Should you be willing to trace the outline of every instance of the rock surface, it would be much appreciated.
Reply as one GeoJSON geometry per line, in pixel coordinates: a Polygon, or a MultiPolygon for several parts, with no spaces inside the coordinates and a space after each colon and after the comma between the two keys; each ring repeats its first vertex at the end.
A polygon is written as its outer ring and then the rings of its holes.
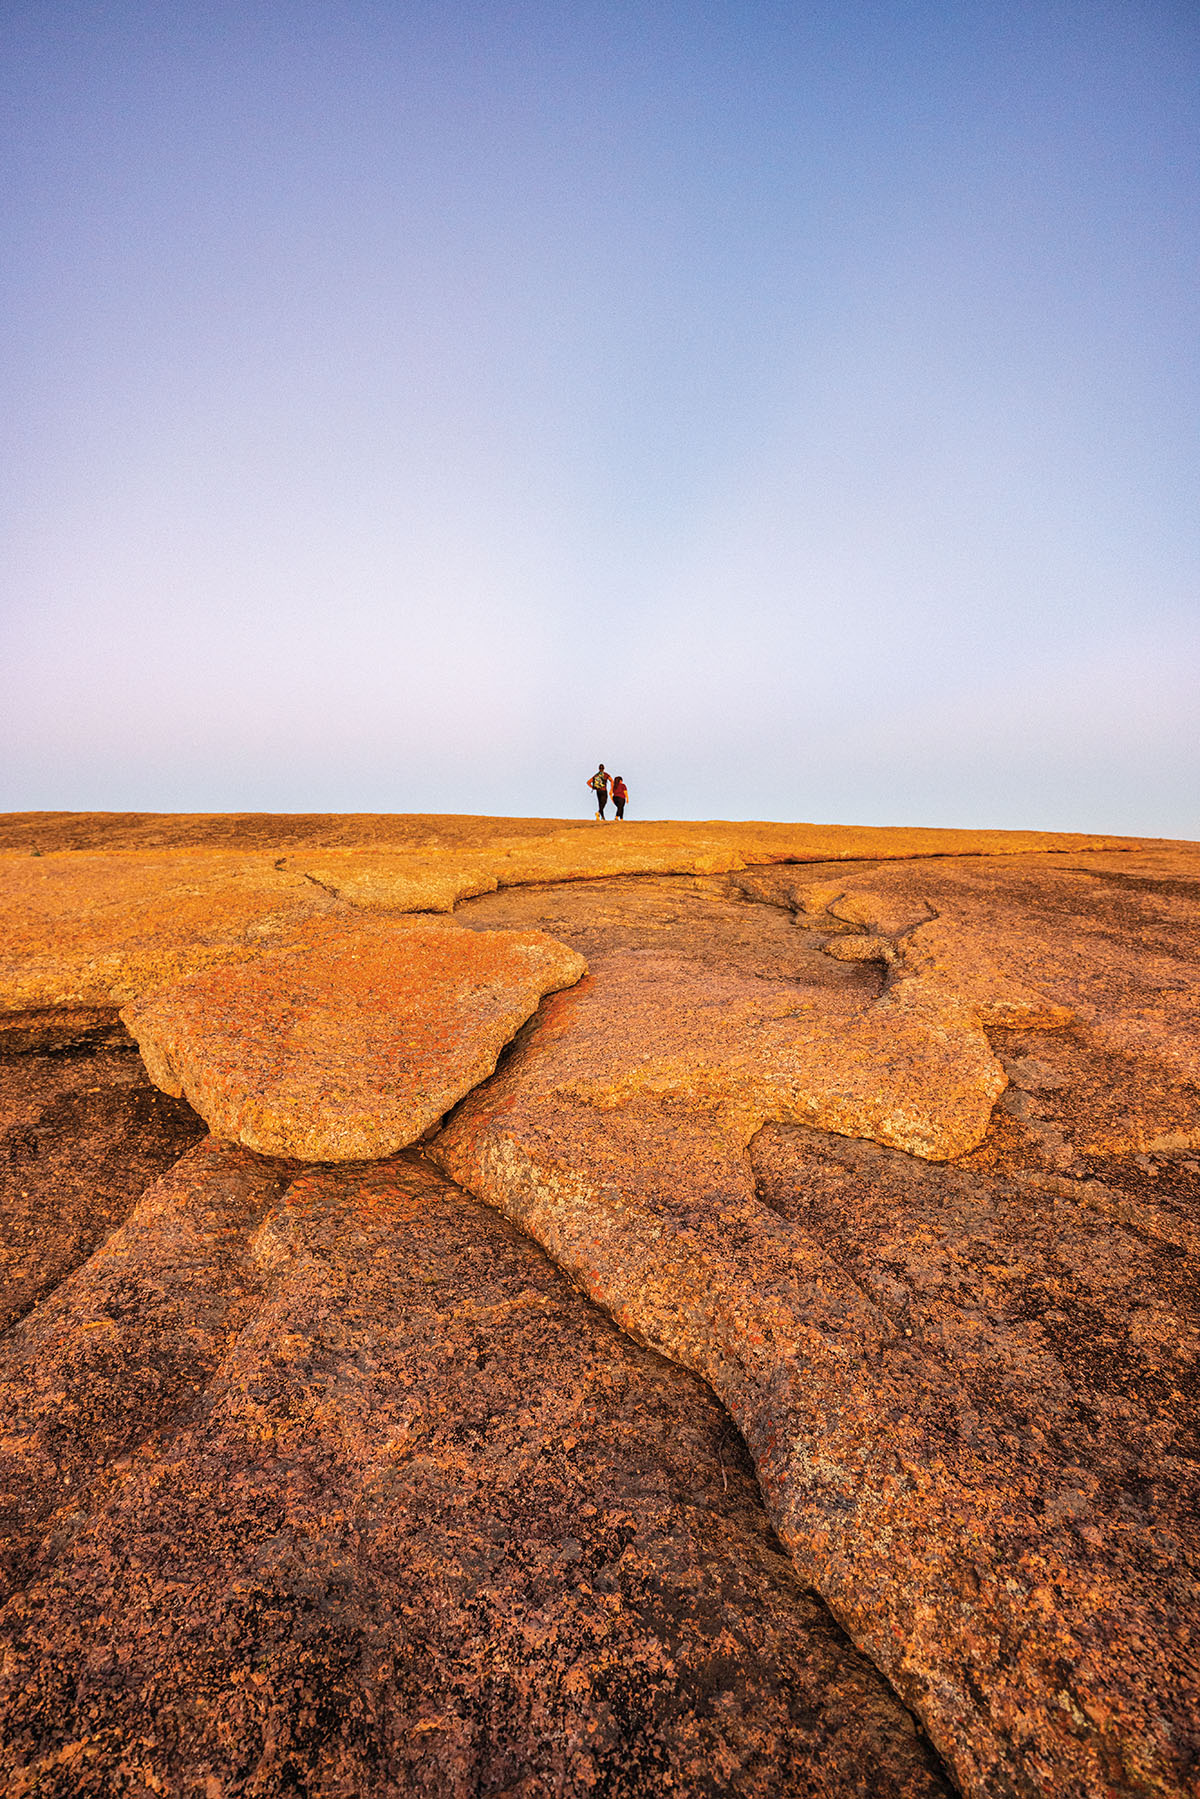
{"type": "Polygon", "coordinates": [[[50,1292],[124,1220],[134,1197],[191,1146],[204,1129],[189,1107],[167,1097],[150,1083],[134,1045],[111,1014],[54,1023],[55,1014],[21,1017],[12,1031],[0,1034],[0,1334],[50,1292]]]}
{"type": "Polygon", "coordinates": [[[477,849],[494,841],[510,841],[516,837],[558,834],[573,822],[565,819],[509,818],[479,815],[226,813],[222,814],[26,812],[0,815],[0,849],[30,854],[90,850],[234,849],[238,852],[322,848],[477,849]]]}
{"type": "Polygon", "coordinates": [[[527,1240],[414,1158],[308,1174],[206,1141],[149,1192],[117,1235],[5,1344],[0,1360],[11,1419],[6,1468],[21,1475],[13,1596],[0,1615],[0,1770],[12,1798],[118,1792],[496,1795],[820,1795],[824,1799],[946,1799],[951,1789],[913,1721],[792,1570],[767,1526],[746,1454],[719,1406],[698,1383],[620,1335],[527,1240]]]}
{"type": "Polygon", "coordinates": [[[1077,854],[1134,847],[1132,840],[1008,833],[753,824],[646,823],[547,829],[551,821],[281,819],[274,837],[267,818],[154,819],[141,815],[34,815],[19,815],[0,830],[0,882],[0,1011],[53,1006],[119,1006],[200,969],[254,958],[264,946],[287,941],[313,914],[339,905],[386,911],[448,911],[462,898],[514,885],[592,879],[607,875],[736,870],[758,863],[877,857],[1000,855],[1068,847],[1077,854]]]}
{"type": "Polygon", "coordinates": [[[667,1099],[716,1117],[739,1152],[768,1119],[808,1122],[940,1160],[961,1154],[981,1142],[1006,1077],[983,1032],[985,1022],[1060,1025],[1070,1017],[1025,986],[975,962],[968,983],[950,984],[941,963],[907,969],[881,999],[874,979],[863,988],[813,977],[812,956],[784,982],[641,948],[597,961],[596,979],[585,983],[574,1005],[548,1010],[538,1042],[555,1044],[554,1057],[522,1057],[519,1098],[532,1104],[564,1096],[606,1113],[641,1095],[667,1099]]]}
{"type": "Polygon", "coordinates": [[[586,966],[582,957],[542,933],[473,933],[453,928],[324,919],[287,948],[197,974],[124,1009],[121,1017],[137,1041],[150,1076],[166,1093],[185,1096],[216,1134],[265,1153],[314,1161],[342,1161],[385,1156],[413,1142],[494,1069],[500,1051],[547,993],[577,982],[586,966]]]}
{"type": "MultiPolygon", "coordinates": [[[[493,820],[154,820],[16,820],[0,828],[11,963],[0,981],[0,1057],[32,1072],[11,1088],[14,1127],[44,1111],[52,1066],[118,1054],[110,1005],[195,976],[218,992],[265,983],[231,1035],[260,1043],[278,1023],[279,966],[400,933],[549,932],[593,970],[522,1026],[500,1065],[425,1149],[497,1210],[483,1210],[415,1158],[313,1170],[210,1143],[136,1198],[168,1141],[105,1175],[97,1122],[90,1167],[111,1189],[92,1217],[46,1224],[46,1268],[0,1348],[11,1427],[0,1440],[16,1596],[6,1616],[5,1752],[20,1792],[458,1792],[922,1792],[944,1778],[899,1707],[804,1589],[813,1587],[924,1723],[961,1791],[975,1799],[1184,1799],[1199,1787],[1197,1391],[1200,1144],[1200,853],[1196,846],[792,826],[597,827],[493,820]],[[634,1336],[705,1376],[742,1426],[795,1576],[773,1556],[731,1425],[694,1379],[620,1337],[496,1212],[505,1211],[634,1336]],[[404,908],[451,906],[455,920],[405,922],[404,908]]],[[[361,1095],[371,1145],[390,1102],[385,1082],[361,1095]]],[[[343,1032],[294,1043],[311,1077],[343,1032]]],[[[200,1125],[181,1103],[163,1099],[184,1148],[200,1125]]],[[[27,1208],[33,1243],[50,1182],[27,1208]]],[[[72,1097],[62,1131],[88,1121],[72,1097]]]]}
{"type": "MultiPolygon", "coordinates": [[[[790,980],[796,1019],[770,1018],[771,982],[740,1006],[728,973],[692,953],[698,922],[658,933],[675,955],[633,947],[603,957],[586,929],[573,936],[562,895],[500,894],[459,910],[464,922],[548,923],[588,950],[592,973],[579,989],[552,1000],[497,1077],[462,1105],[433,1151],[456,1178],[506,1211],[631,1332],[706,1375],[746,1433],[774,1515],[798,1565],[927,1724],[965,1791],[982,1794],[1187,1794],[1197,1781],[1199,1501],[1195,1441],[1197,1165],[1176,1145],[1147,1170],[1096,1157],[1090,1098],[1111,1073],[1110,1037],[1138,1020],[1163,971],[1160,944],[1122,938],[1123,980],[1105,987],[1104,1040],[1027,985],[1048,967],[1059,1000],[1087,994],[1091,945],[1047,935],[1035,896],[1057,892],[1056,869],[992,872],[998,889],[1016,881],[1020,898],[985,915],[983,899],[950,915],[957,864],[863,873],[863,891],[885,872],[900,891],[891,904],[838,905],[847,883],[831,882],[819,904],[898,935],[888,991],[876,1001],[880,964],[841,964],[837,994],[790,980]],[[872,1015],[892,1028],[873,1044],[867,1108],[895,1079],[908,1100],[897,1108],[926,1157],[948,1096],[937,1054],[901,1054],[900,1020],[923,1019],[963,1078],[963,1020],[973,1018],[995,1067],[1006,1060],[1015,1084],[973,1148],[945,1170],[879,1148],[881,1116],[840,1119],[841,1137],[810,1129],[755,1131],[798,1088],[770,1078],[781,1046],[806,1038],[812,1014],[829,1037],[808,1037],[829,1102],[854,1101],[855,1034],[872,1015]],[[816,1215],[805,1197],[812,1188],[844,1197],[843,1213],[816,1215]],[[770,1186],[757,1187],[751,1157],[775,1143],[770,1186]],[[788,1194],[780,1140],[791,1146],[795,1191],[788,1194]],[[914,1292],[914,1264],[935,1293],[914,1292]]],[[[606,897],[608,941],[617,941],[615,882],[606,897]]],[[[1177,1088],[1177,1100],[1197,1123],[1195,1096],[1177,1088]]],[[[815,956],[822,938],[806,929],[799,941],[815,956]]],[[[1192,927],[1190,977],[1200,948],[1192,927]]]]}
{"type": "Polygon", "coordinates": [[[335,903],[330,895],[300,874],[275,867],[277,857],[204,849],[143,853],[62,852],[54,855],[0,854],[0,1010],[17,1011],[46,1007],[115,1007],[201,969],[256,958],[262,950],[335,903]]]}
{"type": "Polygon", "coordinates": [[[893,828],[790,826],[763,824],[629,822],[616,827],[576,825],[556,833],[525,833],[507,842],[499,838],[472,852],[465,842],[448,849],[432,844],[417,851],[360,847],[298,852],[285,859],[284,867],[301,870],[350,903],[369,908],[448,911],[460,900],[507,887],[632,875],[709,874],[741,869],[759,862],[880,857],[895,859],[942,854],[1014,855],[1035,848],[1047,851],[1070,845],[1082,852],[1121,845],[1121,840],[1014,833],[974,833],[893,828]]]}
{"type": "MultiPolygon", "coordinates": [[[[1072,1066],[1063,1083],[1076,1091],[1075,1141],[1087,1151],[1143,1152],[1200,1145],[1200,1016],[1195,1001],[1200,964],[1200,852],[1192,845],[1121,855],[1018,857],[1003,861],[971,857],[872,868],[813,885],[800,869],[761,871],[746,880],[750,891],[797,912],[810,926],[824,921],[842,933],[847,922],[892,939],[893,952],[904,967],[963,992],[987,963],[991,980],[1031,981],[1075,1026],[1063,1044],[1046,1049],[1072,1066]],[[1083,1103],[1091,1113],[1090,1127],[1081,1116],[1083,1103]]],[[[842,935],[837,950],[855,940],[842,935]]]]}

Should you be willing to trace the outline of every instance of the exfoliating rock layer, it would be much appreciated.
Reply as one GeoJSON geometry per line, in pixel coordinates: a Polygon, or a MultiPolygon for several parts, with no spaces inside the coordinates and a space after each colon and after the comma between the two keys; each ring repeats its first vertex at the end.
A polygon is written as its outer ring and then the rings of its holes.
{"type": "Polygon", "coordinates": [[[488,935],[401,923],[350,924],[325,918],[288,948],[194,975],[124,1009],[121,1017],[137,1041],[150,1076],[167,1094],[184,1095],[216,1134],[268,1154],[320,1162],[382,1157],[413,1142],[494,1069],[500,1051],[546,993],[577,982],[587,966],[580,955],[540,933],[496,932],[488,935]]]}
{"type": "Polygon", "coordinates": [[[450,911],[462,899],[502,888],[636,874],[719,873],[758,864],[985,853],[996,858],[1033,850],[1127,848],[1131,840],[1064,835],[763,824],[627,823],[615,831],[557,821],[425,819],[174,819],[159,816],[26,814],[0,821],[0,1009],[125,1005],[162,985],[221,963],[252,960],[323,912],[342,907],[398,913],[450,911]]]}
{"type": "Polygon", "coordinates": [[[0,822],[0,1022],[7,1327],[0,1336],[0,1530],[11,1597],[0,1617],[0,1769],[13,1794],[322,1795],[964,1794],[976,1799],[1187,1799],[1200,1789],[1200,1493],[1196,1406],[1200,1335],[1200,849],[1134,840],[760,825],[565,826],[562,821],[31,816],[0,822]],[[151,1087],[115,1010],[139,1035],[151,1087]]]}

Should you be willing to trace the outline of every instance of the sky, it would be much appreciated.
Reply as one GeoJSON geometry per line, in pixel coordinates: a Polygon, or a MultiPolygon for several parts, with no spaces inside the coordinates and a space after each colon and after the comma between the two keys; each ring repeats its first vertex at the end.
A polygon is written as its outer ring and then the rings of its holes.
{"type": "Polygon", "coordinates": [[[596,761],[626,777],[631,816],[1043,828],[1200,838],[1200,16],[1192,0],[738,0],[447,0],[8,3],[0,12],[0,809],[453,812],[587,817],[596,761]]]}

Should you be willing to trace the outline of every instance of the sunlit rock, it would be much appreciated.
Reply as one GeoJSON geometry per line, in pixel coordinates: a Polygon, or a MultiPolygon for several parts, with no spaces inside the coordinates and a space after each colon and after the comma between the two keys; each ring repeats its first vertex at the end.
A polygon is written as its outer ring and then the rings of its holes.
{"type": "Polygon", "coordinates": [[[288,948],[195,975],[126,1008],[121,1016],[137,1041],[153,1081],[166,1092],[184,1095],[217,1135],[272,1155],[334,1162],[383,1156],[416,1140],[495,1067],[498,1054],[546,994],[578,981],[586,967],[582,957],[541,933],[496,933],[486,937],[448,927],[327,919],[288,948]]]}

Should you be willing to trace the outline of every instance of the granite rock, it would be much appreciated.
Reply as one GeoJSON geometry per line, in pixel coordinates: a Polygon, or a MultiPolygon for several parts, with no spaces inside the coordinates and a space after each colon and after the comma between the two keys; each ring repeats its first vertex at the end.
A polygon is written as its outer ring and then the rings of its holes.
{"type": "MultiPolygon", "coordinates": [[[[1029,1023],[1074,1025],[1073,1035],[1046,1053],[1072,1060],[1077,1072],[1068,1084],[1079,1087],[1088,1063],[1092,1128],[1078,1137],[1081,1149],[1119,1152],[1200,1146],[1200,1020],[1194,1000],[1200,973],[1200,852],[1192,845],[1114,855],[943,859],[875,867],[827,882],[820,900],[840,930],[851,919],[876,936],[890,932],[900,972],[963,994],[1034,984],[1043,1008],[1025,1011],[1029,1023]]],[[[802,906],[806,898],[785,875],[776,902],[802,906]]],[[[1021,1028],[1021,1016],[988,1007],[988,1024],[1021,1028]]]]}
{"type": "Polygon", "coordinates": [[[624,1337],[524,1238],[414,1158],[304,1174],[207,1142],[146,1196],[124,1229],[0,1350],[26,1484],[24,1547],[0,1621],[0,1781],[12,1799],[78,1799],[117,1792],[377,1795],[692,1796],[792,1794],[822,1799],[949,1799],[951,1788],[913,1720],[792,1569],[765,1520],[749,1461],[725,1414],[700,1383],[624,1337]]]}
{"type": "Polygon", "coordinates": [[[545,995],[579,980],[586,966],[580,955],[541,933],[472,933],[450,927],[336,918],[321,920],[286,948],[200,973],[125,1008],[121,1016],[137,1041],[151,1078],[166,1092],[184,1096],[217,1135],[267,1153],[313,1161],[342,1161],[387,1155],[417,1139],[494,1069],[501,1050],[545,995]]]}
{"type": "MultiPolygon", "coordinates": [[[[620,1338],[523,1238],[415,1159],[310,1171],[210,1143],[136,1200],[169,1143],[136,1152],[93,1215],[47,1227],[45,1270],[19,1301],[0,1358],[11,1431],[0,1446],[15,1597],[4,1617],[4,1774],[20,1793],[381,1791],[925,1793],[943,1776],[864,1653],[916,1713],[970,1799],[1188,1799],[1198,1785],[1196,1388],[1200,1109],[1198,849],[1101,839],[718,824],[564,828],[557,821],[41,819],[0,828],[10,964],[0,970],[1,1042],[49,1058],[12,1085],[11,1127],[40,1133],[54,1061],[116,1053],[102,1008],[180,981],[262,982],[259,1009],[215,1006],[210,1020],[266,1063],[284,969],[412,929],[444,939],[540,929],[588,960],[591,975],[547,1000],[426,1151],[549,1253],[628,1333],[620,1338]],[[693,1375],[702,1375],[741,1426],[794,1574],[764,1535],[738,1438],[693,1375]],[[818,1589],[859,1648],[854,1652],[807,1589],[818,1589]],[[457,905],[454,923],[398,915],[457,905]]],[[[108,1128],[77,1105],[74,1077],[55,1135],[108,1128]]],[[[382,1149],[387,1095],[362,1095],[370,1154],[382,1149]]],[[[332,1027],[298,1050],[310,1073],[346,1033],[332,1027]]],[[[51,1177],[23,1214],[34,1247],[51,1177]]]]}
{"type": "MultiPolygon", "coordinates": [[[[705,1375],[745,1432],[779,1528],[800,1568],[921,1718],[966,1793],[1052,1795],[1190,1794],[1196,1775],[1197,1485],[1183,1437],[1197,1350],[1194,1287],[1177,1259],[1193,1252],[1193,1227],[1172,1186],[1131,1195],[1126,1168],[1084,1165],[1067,1126],[1082,1038],[1065,1003],[1080,986],[1043,994],[1038,920],[1029,893],[1022,955],[986,934],[982,906],[961,922],[900,905],[895,969],[883,994],[863,963],[843,970],[859,989],[788,983],[789,1000],[696,957],[640,948],[592,958],[587,981],[550,1001],[493,1081],[466,1100],[431,1151],[457,1180],[508,1213],[631,1333],[705,1375]],[[757,1185],[749,1151],[766,1119],[804,1116],[813,1124],[841,1108],[834,1134],[792,1126],[839,1190],[850,1178],[831,1145],[861,1153],[863,1212],[858,1259],[757,1185]],[[956,1267],[927,1319],[911,1295],[880,1220],[917,1256],[934,1225],[909,1199],[923,1184],[976,1228],[986,1281],[977,1305],[967,1283],[976,1266],[956,1267]],[[952,1083],[976,1078],[983,1125],[973,1145],[962,1134],[944,1173],[928,1163],[964,1118],[952,1083]],[[1036,1116],[990,1109],[1005,1087],[1001,1056],[1023,1077],[1034,1062],[1036,1116]],[[875,1157],[905,1172],[871,1215],[875,1157]],[[1156,1303],[1134,1305],[1123,1283],[1137,1258],[1128,1232],[1147,1244],[1135,1281],[1156,1303]],[[900,1119],[920,1157],[880,1148],[900,1119]],[[978,1224],[985,1207],[1000,1213],[991,1244],[978,1224]],[[1143,1345],[1140,1363],[1121,1362],[1127,1334],[1143,1345]],[[892,1119],[870,1110],[894,1082],[892,1119]],[[1046,1337],[1033,1325],[1038,1306],[1056,1313],[1046,1337]],[[873,1077],[859,1091],[854,1070],[860,1052],[873,1077]],[[1010,1294],[1006,1314],[992,1324],[995,1292],[1010,1294]],[[1086,1378],[1107,1344],[1104,1375],[1086,1378]],[[870,1281],[861,1271],[879,1238],[870,1281]]],[[[460,917],[535,923],[537,895],[475,900],[460,917]]],[[[1157,959],[1133,942],[1126,956],[1147,984],[1157,959]]],[[[562,892],[540,899],[566,940],[562,892]]]]}
{"type": "Polygon", "coordinates": [[[845,962],[875,962],[891,964],[897,960],[896,950],[889,939],[866,933],[852,933],[832,937],[823,945],[826,954],[837,960],[845,962]]]}
{"type": "Polygon", "coordinates": [[[945,854],[1016,854],[1035,848],[1077,847],[1081,853],[1114,846],[1118,840],[1015,833],[978,833],[890,828],[861,828],[758,824],[630,821],[615,829],[577,825],[557,833],[524,833],[508,842],[497,838],[473,850],[464,842],[447,849],[431,845],[418,852],[380,847],[294,853],[286,862],[347,901],[366,908],[448,911],[461,900],[507,887],[638,875],[713,874],[743,869],[754,863],[798,860],[806,862],[879,856],[888,859],[945,854]]]}
{"type": "MultiPolygon", "coordinates": [[[[606,1113],[643,1094],[719,1119],[739,1151],[768,1119],[808,1122],[940,1160],[964,1153],[981,1142],[1006,1077],[979,1022],[980,995],[950,995],[918,974],[876,999],[875,987],[772,980],[645,949],[601,959],[571,1005],[551,1005],[538,1046],[554,1043],[554,1055],[522,1056],[522,1101],[578,1101],[606,1113]]],[[[991,1003],[1026,1015],[1024,999],[1015,989],[1010,1001],[989,989],[991,1003]]]]}
{"type": "Polygon", "coordinates": [[[178,1159],[204,1131],[190,1108],[152,1086],[132,1041],[111,1014],[22,1017],[17,1030],[0,1034],[0,1334],[31,1309],[124,1222],[134,1197],[178,1159]]]}
{"type": "Polygon", "coordinates": [[[1140,840],[1047,834],[736,823],[629,822],[618,829],[587,823],[564,829],[553,821],[450,819],[265,819],[256,815],[173,820],[149,815],[28,814],[0,824],[0,897],[0,1011],[41,1007],[122,1005],[200,969],[253,958],[263,948],[286,941],[313,913],[349,906],[386,912],[449,911],[461,899],[503,887],[616,876],[742,870],[752,864],[985,855],[990,858],[1066,849],[1079,856],[1138,847],[1140,840]]]}
{"type": "Polygon", "coordinates": [[[53,1516],[65,1517],[69,1542],[74,1498],[98,1470],[133,1454],[200,1394],[247,1315],[258,1283],[248,1241],[291,1172],[287,1165],[268,1163],[205,1138],[139,1195],[138,1168],[129,1166],[125,1219],[5,1335],[0,1348],[0,1529],[5,1575],[18,1584],[28,1576],[53,1516]]]}
{"type": "Polygon", "coordinates": [[[188,974],[220,963],[253,959],[262,949],[336,902],[302,874],[275,867],[275,857],[203,848],[148,853],[83,851],[39,856],[0,854],[0,1009],[15,1012],[44,1008],[115,1007],[188,974]]]}

